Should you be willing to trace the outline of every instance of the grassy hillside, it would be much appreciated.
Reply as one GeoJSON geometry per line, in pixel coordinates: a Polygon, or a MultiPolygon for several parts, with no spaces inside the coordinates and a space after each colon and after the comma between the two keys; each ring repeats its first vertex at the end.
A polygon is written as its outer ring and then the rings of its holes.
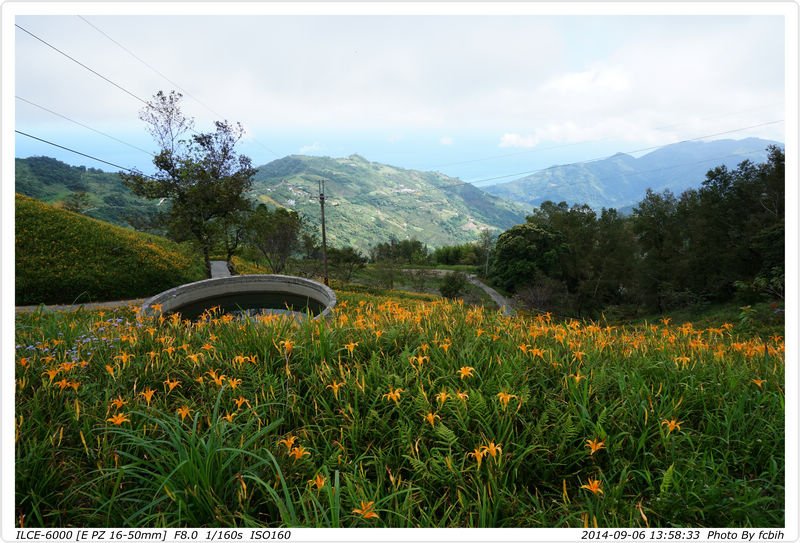
{"type": "Polygon", "coordinates": [[[258,200],[269,205],[279,205],[298,211],[313,225],[319,224],[319,180],[326,179],[326,223],[328,239],[334,245],[351,245],[364,250],[393,236],[399,240],[415,238],[432,247],[476,241],[481,229],[503,230],[524,221],[526,210],[440,173],[409,170],[369,161],[357,155],[344,158],[289,156],[260,167],[255,179],[253,194],[258,200]]]}
{"type": "Polygon", "coordinates": [[[176,244],[165,239],[137,232],[56,208],[45,203],[17,194],[16,199],[16,304],[63,303],[99,301],[150,296],[176,285],[204,278],[202,259],[176,244]]]}

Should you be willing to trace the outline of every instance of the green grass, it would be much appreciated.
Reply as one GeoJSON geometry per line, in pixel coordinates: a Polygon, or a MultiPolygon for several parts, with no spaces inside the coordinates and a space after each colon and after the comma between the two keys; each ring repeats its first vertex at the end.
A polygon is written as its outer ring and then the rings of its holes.
{"type": "Polygon", "coordinates": [[[470,527],[689,526],[782,526],[784,522],[784,342],[778,335],[755,337],[735,325],[709,329],[664,323],[608,328],[587,322],[548,322],[545,316],[511,318],[462,304],[338,290],[339,304],[330,320],[296,322],[280,316],[243,321],[213,314],[194,324],[171,318],[137,318],[129,308],[109,313],[83,311],[18,315],[16,325],[16,516],[27,526],[312,526],[470,527]],[[604,446],[591,455],[586,440],[601,440],[604,446]],[[583,487],[599,479],[602,494],[583,487]]]}
{"type": "Polygon", "coordinates": [[[16,218],[16,305],[85,302],[125,299],[151,296],[174,286],[204,278],[203,260],[185,248],[163,238],[140,233],[57,208],[24,196],[16,195],[16,218]]]}

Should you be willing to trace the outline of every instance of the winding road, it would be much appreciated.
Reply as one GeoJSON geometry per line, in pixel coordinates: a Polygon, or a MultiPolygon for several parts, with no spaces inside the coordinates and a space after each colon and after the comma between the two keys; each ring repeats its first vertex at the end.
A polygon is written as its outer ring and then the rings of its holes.
{"type": "Polygon", "coordinates": [[[467,279],[474,285],[480,288],[490,296],[492,300],[496,303],[505,316],[513,316],[515,313],[510,301],[499,293],[481,281],[473,274],[468,274],[467,279]]]}

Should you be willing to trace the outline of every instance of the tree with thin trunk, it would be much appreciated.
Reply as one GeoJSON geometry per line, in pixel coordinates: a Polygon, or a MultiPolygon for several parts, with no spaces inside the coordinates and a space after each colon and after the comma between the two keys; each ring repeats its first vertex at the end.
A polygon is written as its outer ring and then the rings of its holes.
{"type": "Polygon", "coordinates": [[[149,131],[161,149],[153,161],[157,171],[152,177],[139,172],[119,172],[123,182],[137,195],[153,199],[165,199],[169,201],[165,217],[171,237],[179,241],[190,239],[197,243],[203,254],[208,276],[210,276],[210,253],[220,234],[225,230],[221,225],[235,215],[249,208],[250,204],[246,196],[252,185],[252,178],[256,171],[249,157],[237,154],[235,147],[245,134],[241,124],[217,121],[213,132],[199,133],[193,131],[193,120],[185,116],[180,108],[181,94],[171,90],[169,94],[159,91],[140,113],[140,119],[146,123],[149,131]]]}

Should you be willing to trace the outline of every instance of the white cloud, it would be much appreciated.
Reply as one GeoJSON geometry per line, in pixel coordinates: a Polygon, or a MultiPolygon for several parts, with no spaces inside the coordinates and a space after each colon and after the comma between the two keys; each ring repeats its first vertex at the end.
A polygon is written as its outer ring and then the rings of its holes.
{"type": "Polygon", "coordinates": [[[303,146],[298,150],[299,154],[315,154],[319,153],[324,149],[322,145],[318,142],[314,142],[313,144],[303,146]]]}
{"type": "Polygon", "coordinates": [[[498,147],[515,147],[528,148],[536,146],[539,142],[539,138],[532,135],[525,136],[515,133],[507,133],[502,136],[498,147]]]}
{"type": "MultiPolygon", "coordinates": [[[[486,16],[476,17],[442,16],[222,16],[86,16],[90,21],[187,90],[185,112],[197,118],[197,130],[210,130],[211,121],[221,116],[247,125],[246,141],[279,138],[281,133],[300,134],[290,148],[304,144],[301,153],[320,152],[319,134],[336,134],[336,146],[349,147],[349,134],[376,134],[375,143],[386,147],[408,145],[420,135],[443,146],[453,145],[452,134],[459,134],[459,149],[475,134],[498,135],[500,147],[525,148],[599,139],[650,143],[714,133],[783,117],[785,79],[783,18],[758,16],[661,16],[609,17],[486,16]],[[196,40],[198,35],[214,35],[214,40],[196,40]]],[[[137,115],[142,104],[18,30],[15,41],[15,94],[91,126],[145,130],[137,115]]],[[[19,16],[16,22],[142,98],[173,87],[75,16],[19,16]]],[[[83,130],[25,103],[16,103],[16,127],[47,138],[53,123],[73,131],[79,139],[83,130]]],[[[776,140],[784,127],[774,126],[776,140]]]]}
{"type": "Polygon", "coordinates": [[[624,68],[617,66],[611,67],[596,65],[587,70],[560,74],[546,81],[541,87],[542,92],[552,92],[564,94],[592,96],[608,93],[625,93],[631,89],[631,76],[624,68]]]}

